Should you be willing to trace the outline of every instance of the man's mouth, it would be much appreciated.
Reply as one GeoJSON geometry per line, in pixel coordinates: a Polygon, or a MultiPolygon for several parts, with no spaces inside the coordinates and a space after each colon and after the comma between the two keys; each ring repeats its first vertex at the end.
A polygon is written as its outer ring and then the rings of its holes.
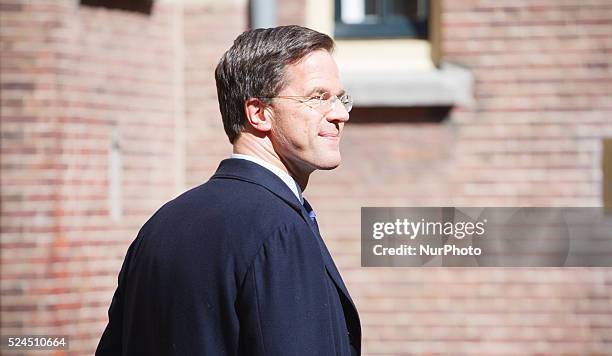
{"type": "Polygon", "coordinates": [[[319,136],[330,139],[339,139],[339,133],[337,132],[321,132],[320,131],[319,136]]]}

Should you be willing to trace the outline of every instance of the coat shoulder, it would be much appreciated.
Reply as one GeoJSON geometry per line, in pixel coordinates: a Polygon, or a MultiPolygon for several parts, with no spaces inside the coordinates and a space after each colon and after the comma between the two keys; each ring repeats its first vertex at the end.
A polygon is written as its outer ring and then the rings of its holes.
{"type": "Polygon", "coordinates": [[[164,260],[168,264],[173,264],[179,259],[191,258],[212,266],[232,266],[239,275],[246,270],[265,242],[279,235],[279,231],[296,231],[300,234],[309,232],[308,226],[298,210],[264,187],[253,183],[230,179],[213,179],[184,193],[162,206],[147,222],[141,230],[142,248],[164,260]]]}

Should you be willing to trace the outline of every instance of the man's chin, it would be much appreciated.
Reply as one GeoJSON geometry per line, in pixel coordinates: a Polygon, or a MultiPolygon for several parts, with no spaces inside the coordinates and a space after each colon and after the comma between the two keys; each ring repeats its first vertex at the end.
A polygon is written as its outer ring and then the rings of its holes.
{"type": "Polygon", "coordinates": [[[331,166],[324,166],[318,169],[321,170],[332,170],[338,167],[339,165],[338,163],[337,165],[331,166]]]}
{"type": "Polygon", "coordinates": [[[326,159],[323,159],[318,162],[319,163],[317,169],[322,170],[331,170],[336,168],[340,165],[341,161],[341,158],[339,152],[338,154],[333,156],[334,157],[326,157],[326,159]]]}

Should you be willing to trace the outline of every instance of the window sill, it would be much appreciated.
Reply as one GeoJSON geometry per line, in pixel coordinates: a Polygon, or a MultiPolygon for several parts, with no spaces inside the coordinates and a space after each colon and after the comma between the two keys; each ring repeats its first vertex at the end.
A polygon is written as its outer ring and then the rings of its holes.
{"type": "Polygon", "coordinates": [[[405,70],[401,71],[380,69],[362,70],[358,71],[350,70],[341,71],[341,77],[345,88],[353,96],[356,107],[399,107],[444,106],[470,106],[473,101],[473,77],[470,71],[457,65],[449,64],[444,64],[441,69],[433,69],[426,71],[413,71],[405,70]]]}

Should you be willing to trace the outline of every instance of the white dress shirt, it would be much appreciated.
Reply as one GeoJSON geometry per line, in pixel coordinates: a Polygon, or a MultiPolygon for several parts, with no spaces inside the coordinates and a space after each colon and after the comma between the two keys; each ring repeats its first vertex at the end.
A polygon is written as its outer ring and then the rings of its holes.
{"type": "Polygon", "coordinates": [[[298,199],[302,205],[303,203],[303,198],[301,193],[301,189],[295,180],[287,173],[274,165],[254,156],[242,154],[235,154],[235,153],[230,156],[231,159],[242,159],[250,161],[259,165],[269,170],[276,175],[288,186],[298,199]]]}

